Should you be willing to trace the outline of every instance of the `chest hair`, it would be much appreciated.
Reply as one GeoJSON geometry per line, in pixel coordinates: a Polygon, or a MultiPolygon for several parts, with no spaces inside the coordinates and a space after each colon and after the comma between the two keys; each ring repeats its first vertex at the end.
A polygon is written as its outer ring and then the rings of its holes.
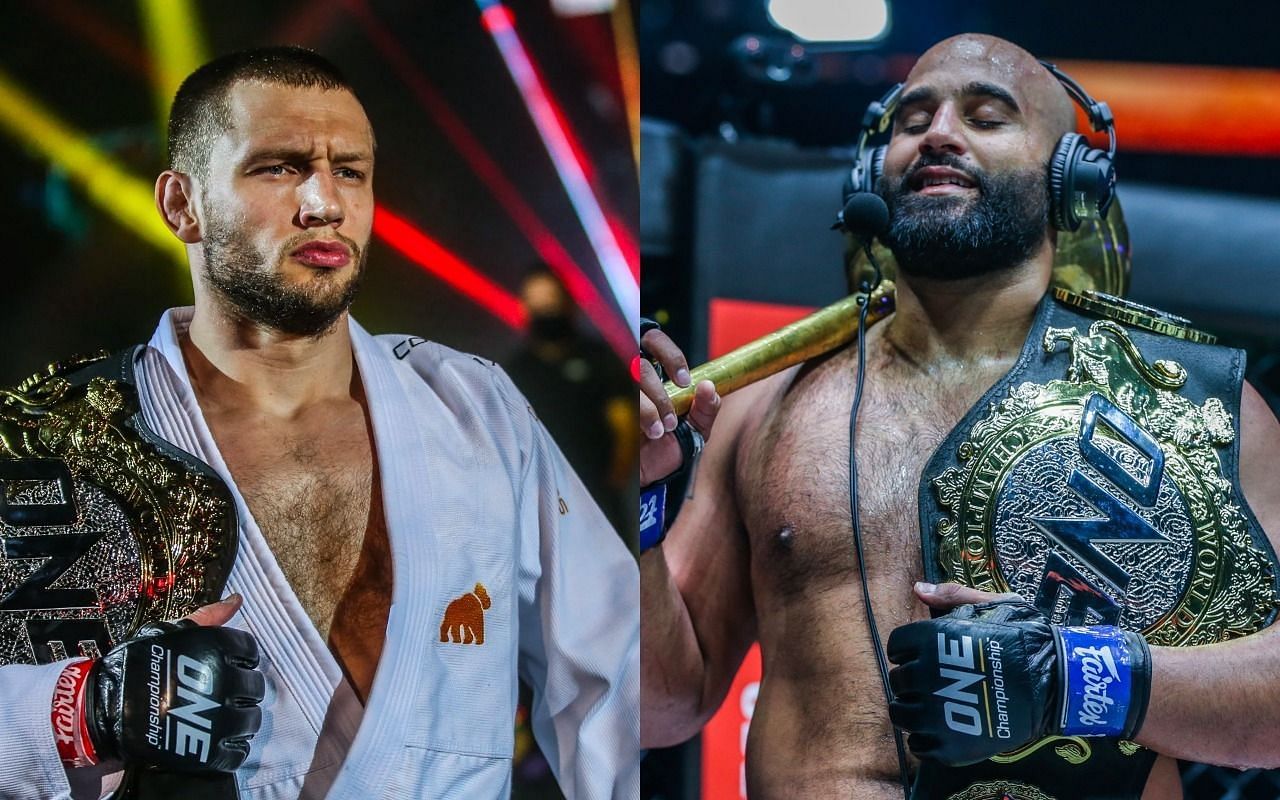
{"type": "MultiPolygon", "coordinates": [[[[293,590],[323,637],[328,638],[337,605],[352,582],[370,524],[374,485],[373,453],[362,412],[356,420],[344,413],[341,420],[319,431],[308,425],[257,424],[227,421],[214,432],[226,462],[254,518],[293,590]]],[[[381,588],[390,592],[389,582],[381,588]]]]}
{"type": "MultiPolygon", "coordinates": [[[[752,544],[756,586],[785,596],[810,592],[816,587],[850,586],[857,567],[852,538],[849,479],[849,418],[856,375],[856,351],[849,349],[803,369],[766,415],[749,445],[740,451],[738,488],[752,544]]],[[[923,468],[939,444],[1000,373],[984,371],[982,375],[947,375],[944,381],[904,364],[885,347],[869,349],[865,384],[857,431],[859,514],[869,581],[888,580],[901,587],[921,577],[918,495],[923,468]]]]}

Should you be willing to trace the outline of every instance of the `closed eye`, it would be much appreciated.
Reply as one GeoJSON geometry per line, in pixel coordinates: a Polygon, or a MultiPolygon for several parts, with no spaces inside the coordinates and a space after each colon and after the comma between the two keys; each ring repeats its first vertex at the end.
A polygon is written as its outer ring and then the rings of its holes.
{"type": "Polygon", "coordinates": [[[921,111],[917,111],[904,116],[899,117],[899,124],[901,132],[912,135],[920,134],[926,132],[932,123],[932,115],[921,111]]]}

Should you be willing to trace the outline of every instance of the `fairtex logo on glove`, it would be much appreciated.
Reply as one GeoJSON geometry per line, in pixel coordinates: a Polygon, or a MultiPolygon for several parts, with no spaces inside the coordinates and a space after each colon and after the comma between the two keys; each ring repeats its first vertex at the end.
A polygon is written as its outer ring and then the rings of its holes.
{"type": "Polygon", "coordinates": [[[201,764],[208,763],[211,749],[210,732],[213,723],[204,713],[219,706],[218,702],[210,697],[213,675],[209,667],[183,654],[177,656],[173,674],[168,673],[172,652],[157,644],[152,644],[150,652],[149,707],[147,735],[148,743],[157,748],[167,750],[178,756],[194,756],[201,764]],[[161,693],[167,694],[176,683],[176,698],[162,699],[161,693]],[[161,678],[162,673],[168,680],[162,689],[161,678]],[[167,704],[167,713],[161,710],[167,704]]]}
{"type": "Polygon", "coordinates": [[[1131,682],[1129,654],[1123,632],[1111,626],[1061,628],[1059,632],[1062,648],[1061,653],[1066,667],[1062,725],[1065,735],[1098,736],[1120,735],[1124,730],[1130,698],[1131,682]]]}
{"type": "Polygon", "coordinates": [[[1080,723],[1090,725],[1106,725],[1109,707],[1114,706],[1114,701],[1107,693],[1110,684],[1121,679],[1110,647],[1105,646],[1098,648],[1088,648],[1076,647],[1071,656],[1080,660],[1084,691],[1079,716],[1080,723]]]}
{"type": "Polygon", "coordinates": [[[1003,648],[999,640],[979,638],[975,644],[972,636],[950,637],[942,633],[937,633],[939,674],[945,685],[932,693],[944,699],[944,722],[951,731],[967,735],[1006,739],[1011,738],[1010,723],[1004,673],[1003,648]]]}

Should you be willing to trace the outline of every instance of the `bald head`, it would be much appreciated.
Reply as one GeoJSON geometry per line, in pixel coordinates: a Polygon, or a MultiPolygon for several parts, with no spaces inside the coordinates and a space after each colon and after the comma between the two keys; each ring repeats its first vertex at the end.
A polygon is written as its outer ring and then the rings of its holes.
{"type": "Polygon", "coordinates": [[[1073,102],[1059,81],[1032,55],[1017,45],[997,37],[983,34],[960,34],[938,43],[923,54],[909,73],[906,84],[908,88],[924,80],[924,76],[940,71],[953,72],[987,72],[993,84],[1009,90],[1031,122],[1041,127],[1046,138],[1055,143],[1064,134],[1076,130],[1076,116],[1073,102]]]}

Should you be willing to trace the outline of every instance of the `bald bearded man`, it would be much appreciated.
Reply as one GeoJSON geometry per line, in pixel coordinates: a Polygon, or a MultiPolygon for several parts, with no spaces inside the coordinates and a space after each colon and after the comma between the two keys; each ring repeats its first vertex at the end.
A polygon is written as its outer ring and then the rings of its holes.
{"type": "MultiPolygon", "coordinates": [[[[1110,530],[1076,535],[1081,554],[1054,572],[1044,553],[1058,553],[1033,525],[1019,542],[1034,570],[987,581],[986,588],[1019,589],[1020,600],[922,579],[935,574],[957,579],[935,537],[939,521],[960,513],[937,499],[935,479],[963,466],[959,445],[992,408],[1030,378],[1079,400],[1066,442],[1094,460],[1079,467],[1090,486],[1145,483],[1157,505],[1181,496],[1160,467],[1134,468],[1143,455],[1172,475],[1175,460],[1130,428],[1133,394],[1093,386],[1089,347],[1104,348],[1104,365],[1119,363],[1125,339],[1150,371],[1171,353],[1192,375],[1137,391],[1152,404],[1181,402],[1181,418],[1219,422],[1219,509],[1230,508],[1239,563],[1255,564],[1256,581],[1235,613],[1269,625],[1275,609],[1273,541],[1280,532],[1280,488],[1266,476],[1280,443],[1280,425],[1253,388],[1242,383],[1240,354],[1124,326],[1106,327],[1048,297],[1056,238],[1047,186],[1051,153],[1074,124],[1074,108],[1060,81],[1020,47],[992,37],[966,34],[942,42],[920,57],[902,90],[878,188],[891,209],[888,243],[899,266],[895,314],[866,332],[865,388],[858,418],[856,452],[865,577],[860,579],[852,538],[847,446],[858,359],[850,346],[748,387],[723,403],[708,382],[700,385],[687,421],[708,437],[694,485],[663,543],[642,555],[642,741],[647,747],[676,744],[697,733],[722,702],[748,647],[759,640],[764,672],[747,743],[747,786],[750,797],[902,797],[899,758],[862,596],[864,579],[880,630],[896,632],[895,719],[912,733],[911,749],[927,753],[912,796],[980,798],[1178,798],[1182,792],[1172,758],[1151,761],[1121,735],[1166,756],[1240,766],[1271,766],[1280,759],[1270,732],[1280,723],[1280,703],[1267,687],[1280,673],[1280,650],[1272,630],[1204,648],[1160,647],[1178,638],[1166,630],[1150,647],[1136,634],[1114,633],[1136,652],[1122,665],[1132,696],[1111,739],[1064,739],[1032,759],[1027,751],[959,771],[936,760],[954,753],[967,734],[938,725],[946,701],[984,694],[989,715],[993,686],[1005,693],[1005,714],[1030,715],[1025,742],[1061,733],[1059,684],[1071,665],[1053,660],[1064,634],[1050,622],[1088,623],[1087,635],[1100,636],[1098,622],[1118,621],[1137,631],[1159,627],[1133,616],[1143,583],[1122,571],[1120,591],[1088,570],[1112,575],[1116,553],[1100,543],[1131,536],[1110,530]],[[937,668],[971,654],[977,641],[994,642],[1003,672],[938,682],[937,668]],[[1107,747],[1118,761],[1062,786],[1064,752],[1086,765],[1107,747]],[[1044,580],[1055,581],[1047,610],[1030,606],[1044,580]],[[995,640],[981,624],[1011,630],[1017,648],[995,640]],[[1052,330],[1071,347],[1046,353],[1052,330]],[[1013,767],[1032,775],[1002,782],[1013,767]],[[1061,583],[1070,569],[1089,580],[1061,583]]],[[[642,377],[642,486],[681,467],[675,415],[654,373],[642,377]]],[[[680,385],[689,383],[685,358],[661,331],[648,331],[641,344],[680,385]]],[[[1198,544],[1169,533],[1131,534],[1185,568],[1198,544]]],[[[1077,503],[1151,528],[1142,503],[1077,503]]],[[[1016,740],[975,756],[948,759],[963,764],[1025,743],[1016,740]]],[[[1224,629],[1182,637],[1182,644],[1239,633],[1224,629]]],[[[1060,499],[1069,482],[1065,473],[1042,491],[1060,499]]],[[[996,553],[981,553],[981,564],[996,564],[996,553]]],[[[1048,530],[1062,520],[1035,518],[1048,530]]]]}

